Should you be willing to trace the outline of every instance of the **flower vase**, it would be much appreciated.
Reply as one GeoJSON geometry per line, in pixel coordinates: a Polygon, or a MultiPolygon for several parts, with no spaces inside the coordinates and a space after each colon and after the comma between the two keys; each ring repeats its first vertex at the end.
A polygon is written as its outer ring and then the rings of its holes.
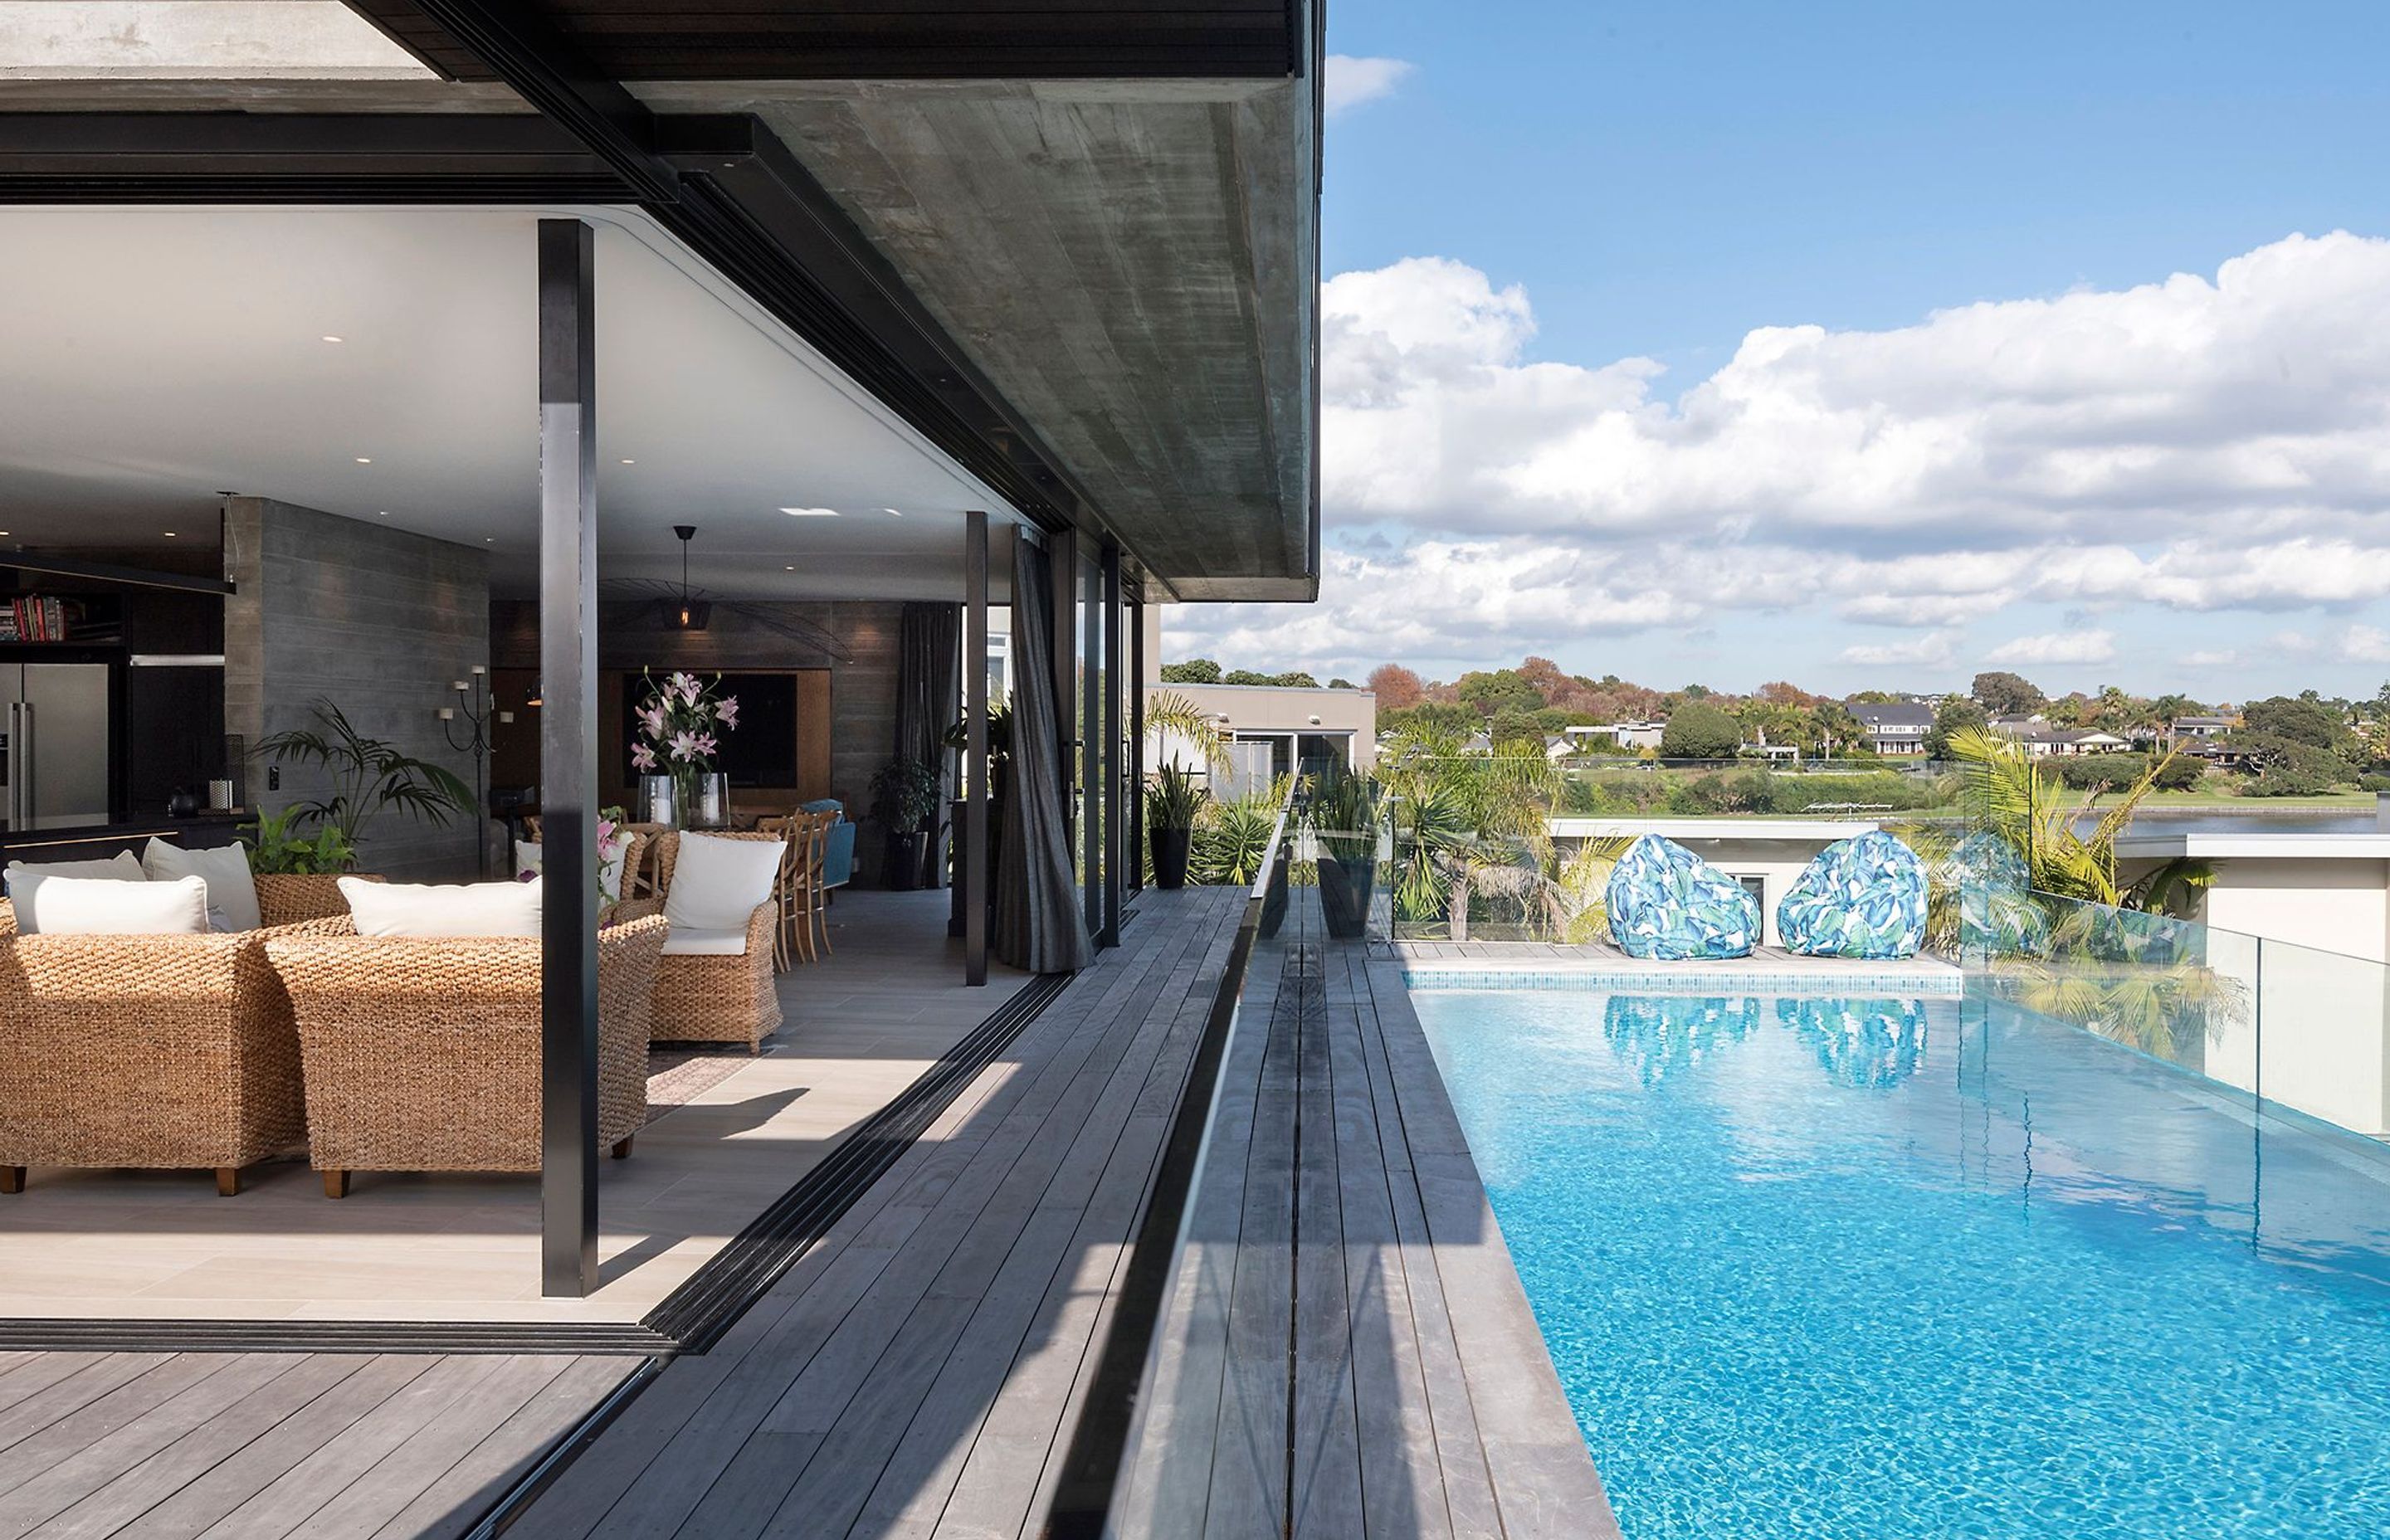
{"type": "Polygon", "coordinates": [[[731,822],[726,772],[710,771],[690,773],[681,777],[679,798],[680,828],[693,829],[725,828],[731,822]]]}
{"type": "Polygon", "coordinates": [[[682,805],[679,788],[674,776],[650,774],[637,776],[635,821],[673,828],[682,827],[682,805]]]}

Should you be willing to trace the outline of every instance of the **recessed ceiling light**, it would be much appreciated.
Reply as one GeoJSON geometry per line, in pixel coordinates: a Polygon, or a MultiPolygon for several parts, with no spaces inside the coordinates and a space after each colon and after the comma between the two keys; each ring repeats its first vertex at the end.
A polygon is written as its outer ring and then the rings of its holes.
{"type": "Polygon", "coordinates": [[[790,507],[779,509],[784,514],[794,517],[839,517],[838,510],[825,507],[790,507]]]}
{"type": "Polygon", "coordinates": [[[484,537],[484,543],[495,543],[495,537],[484,537]]]}
{"type": "Polygon", "coordinates": [[[321,340],[327,343],[338,344],[343,342],[345,339],[337,335],[326,334],[322,336],[321,340]]]}
{"type": "Polygon", "coordinates": [[[355,456],[355,463],[362,465],[367,465],[372,463],[371,458],[367,456],[355,456]]]}
{"type": "MultiPolygon", "coordinates": [[[[797,570],[793,565],[784,566],[784,571],[791,572],[797,570]]],[[[1,534],[6,532],[0,532],[1,534]]]]}
{"type": "Polygon", "coordinates": [[[620,463],[626,466],[636,464],[636,458],[624,457],[621,459],[620,463]]]}
{"type": "Polygon", "coordinates": [[[902,517],[901,511],[892,507],[883,507],[880,511],[895,517],[902,517]]]}
{"type": "Polygon", "coordinates": [[[173,538],[177,537],[177,532],[171,531],[163,532],[164,538],[173,538]]]}
{"type": "Polygon", "coordinates": [[[387,518],[389,514],[388,510],[379,510],[378,516],[387,518]]]}

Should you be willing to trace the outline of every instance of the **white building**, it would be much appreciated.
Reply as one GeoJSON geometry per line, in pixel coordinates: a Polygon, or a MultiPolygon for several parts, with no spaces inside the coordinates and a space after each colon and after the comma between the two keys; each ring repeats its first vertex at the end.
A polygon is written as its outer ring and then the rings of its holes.
{"type": "MultiPolygon", "coordinates": [[[[1376,698],[1370,689],[1268,686],[1202,685],[1162,682],[1161,605],[1144,607],[1145,696],[1172,692],[1190,701],[1210,719],[1227,751],[1227,767],[1212,788],[1220,796],[1238,796],[1267,785],[1276,776],[1316,773],[1330,763],[1351,769],[1368,770],[1377,762],[1376,698]]],[[[1151,766],[1174,762],[1201,770],[1207,761],[1201,747],[1156,731],[1148,735],[1147,762],[1151,766]]]]}
{"type": "Polygon", "coordinates": [[[2203,1046],[2205,1073],[2365,1135],[2390,1134],[2390,828],[2387,810],[2377,832],[2154,832],[2128,834],[2117,843],[2120,874],[2129,881],[2165,860],[2187,857],[2208,862],[2217,874],[2195,917],[2209,927],[2206,966],[2241,982],[2254,1009],[2203,1046]]]}

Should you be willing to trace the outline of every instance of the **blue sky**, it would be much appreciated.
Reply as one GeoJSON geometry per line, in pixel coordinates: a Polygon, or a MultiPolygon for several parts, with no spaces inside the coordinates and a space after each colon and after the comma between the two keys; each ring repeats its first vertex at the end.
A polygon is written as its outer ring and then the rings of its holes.
{"type": "Polygon", "coordinates": [[[2370,696],[2390,666],[2390,345],[2350,341],[2390,317],[2389,6],[1550,4],[1333,0],[1330,51],[1375,61],[1390,88],[1335,112],[1329,125],[1324,250],[1329,282],[1328,538],[1332,565],[1318,615],[1191,615],[1189,639],[1241,663],[1272,648],[1345,673],[1389,656],[1440,674],[1540,651],[1581,671],[1743,688],[1777,675],[1831,689],[1957,684],[1995,656],[2054,688],[2119,685],[2226,699],[2307,685],[2370,696]]]}

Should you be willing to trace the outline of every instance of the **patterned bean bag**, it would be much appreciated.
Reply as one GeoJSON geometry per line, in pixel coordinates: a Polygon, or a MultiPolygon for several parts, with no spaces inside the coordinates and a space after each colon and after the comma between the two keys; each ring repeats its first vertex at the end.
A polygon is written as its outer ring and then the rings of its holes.
{"type": "Polygon", "coordinates": [[[1709,866],[1684,847],[1661,837],[1648,834],[1638,837],[1615,865],[1607,885],[1606,905],[1613,939],[1622,950],[1638,958],[1673,960],[1731,958],[1749,956],[1763,933],[1760,905],[1738,881],[1709,866]]]}
{"type": "Polygon", "coordinates": [[[1830,844],[1803,871],[1778,907],[1778,929],[1782,944],[1792,952],[1813,956],[1882,959],[1910,957],[1923,945],[1927,925],[1928,874],[1921,861],[1905,843],[1888,833],[1870,831],[1830,844]]]}

